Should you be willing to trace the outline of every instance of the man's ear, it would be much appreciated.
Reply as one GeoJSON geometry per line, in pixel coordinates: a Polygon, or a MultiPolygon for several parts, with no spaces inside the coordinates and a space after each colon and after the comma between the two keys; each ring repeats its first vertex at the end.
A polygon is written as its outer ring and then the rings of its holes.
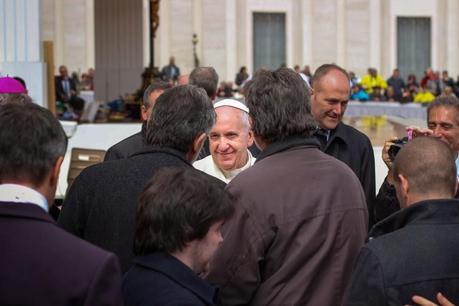
{"type": "Polygon", "coordinates": [[[251,130],[249,130],[248,135],[247,147],[249,147],[253,145],[254,141],[253,131],[251,130]]]}
{"type": "Polygon", "coordinates": [[[197,136],[193,142],[192,147],[188,153],[187,155],[187,159],[191,162],[193,162],[197,157],[207,137],[206,133],[203,133],[198,136],[198,138],[197,136]]]}
{"type": "Polygon", "coordinates": [[[61,156],[56,159],[56,160],[53,165],[45,180],[44,180],[40,186],[39,187],[38,185],[36,190],[44,195],[48,203],[48,207],[51,207],[54,203],[54,199],[56,191],[57,185],[58,187],[59,175],[61,166],[65,156],[61,156]]]}
{"type": "Polygon", "coordinates": [[[410,185],[408,180],[401,174],[398,175],[398,176],[400,183],[401,188],[403,192],[403,195],[406,196],[410,191],[410,185]]]}
{"type": "Polygon", "coordinates": [[[148,120],[147,107],[146,109],[145,105],[142,104],[141,107],[141,111],[140,109],[141,114],[141,118],[143,122],[149,121],[148,120]]]}
{"type": "Polygon", "coordinates": [[[62,164],[64,159],[64,156],[59,156],[54,164],[49,177],[50,185],[53,186],[57,186],[59,178],[60,170],[62,164]]]}

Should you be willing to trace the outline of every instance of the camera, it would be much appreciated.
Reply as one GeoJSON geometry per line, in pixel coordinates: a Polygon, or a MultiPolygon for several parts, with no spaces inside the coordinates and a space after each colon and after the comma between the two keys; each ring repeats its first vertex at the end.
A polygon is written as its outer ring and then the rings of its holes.
{"type": "Polygon", "coordinates": [[[396,156],[400,150],[408,141],[408,137],[404,137],[400,139],[398,139],[393,141],[394,144],[390,146],[388,152],[389,158],[392,162],[394,161],[396,156]]]}

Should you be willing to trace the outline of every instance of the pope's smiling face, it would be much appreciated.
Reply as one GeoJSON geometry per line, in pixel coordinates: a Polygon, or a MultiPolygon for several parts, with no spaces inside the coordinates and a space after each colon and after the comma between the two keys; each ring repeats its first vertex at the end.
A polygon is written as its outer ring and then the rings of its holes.
{"type": "Polygon", "coordinates": [[[214,163],[222,170],[228,171],[238,169],[244,166],[247,162],[248,155],[247,148],[253,144],[253,139],[248,120],[248,115],[241,110],[230,106],[223,106],[215,109],[217,116],[216,123],[210,133],[209,138],[209,142],[210,150],[214,163]]]}

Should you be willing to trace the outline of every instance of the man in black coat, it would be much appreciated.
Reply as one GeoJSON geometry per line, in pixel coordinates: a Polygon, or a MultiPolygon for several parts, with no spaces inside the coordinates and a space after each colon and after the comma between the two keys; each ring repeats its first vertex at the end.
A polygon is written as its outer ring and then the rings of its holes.
{"type": "Polygon", "coordinates": [[[326,64],[319,67],[315,72],[313,78],[313,89],[311,103],[312,114],[318,125],[318,129],[314,133],[315,138],[321,143],[322,150],[326,153],[340,160],[349,166],[358,177],[365,193],[369,217],[369,228],[371,228],[373,221],[373,205],[375,197],[375,166],[374,155],[372,145],[368,137],[351,126],[342,123],[342,119],[349,100],[350,86],[350,81],[347,72],[339,66],[332,64],[326,64]]]}
{"type": "Polygon", "coordinates": [[[48,214],[49,207],[53,204],[60,168],[67,146],[66,136],[60,124],[49,111],[31,102],[27,105],[8,100],[6,105],[0,106],[0,241],[2,248],[0,255],[0,305],[122,305],[119,263],[114,255],[69,234],[57,226],[48,214]]]}
{"type": "Polygon", "coordinates": [[[370,234],[370,241],[361,251],[355,267],[348,305],[401,305],[412,304],[412,297],[417,294],[433,301],[439,291],[455,303],[459,303],[459,266],[456,261],[459,256],[459,200],[453,199],[457,186],[455,155],[446,144],[433,137],[419,137],[405,145],[398,154],[394,162],[393,171],[396,193],[402,207],[401,210],[375,225],[370,234]]]}
{"type": "Polygon", "coordinates": [[[58,222],[64,229],[86,240],[113,252],[119,256],[123,273],[129,268],[132,262],[133,254],[132,250],[137,202],[138,198],[146,183],[160,167],[192,167],[191,163],[197,156],[207,135],[215,122],[215,112],[211,102],[204,90],[188,85],[183,85],[166,90],[158,99],[150,117],[147,127],[147,143],[150,147],[125,159],[104,162],[85,169],[74,181],[65,200],[58,222]]]}
{"type": "Polygon", "coordinates": [[[143,123],[141,131],[122,140],[108,149],[105,155],[104,161],[127,158],[133,154],[146,149],[149,147],[146,143],[145,139],[146,135],[146,125],[151,113],[153,107],[158,97],[167,89],[171,87],[170,84],[160,80],[156,80],[148,86],[144,93],[141,109],[141,115],[143,123]]]}

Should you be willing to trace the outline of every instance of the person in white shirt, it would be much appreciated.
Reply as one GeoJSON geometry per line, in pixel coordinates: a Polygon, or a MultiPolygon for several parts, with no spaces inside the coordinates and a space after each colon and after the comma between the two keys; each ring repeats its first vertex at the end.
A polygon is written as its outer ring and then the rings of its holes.
{"type": "Polygon", "coordinates": [[[253,143],[253,135],[250,128],[249,117],[249,110],[242,102],[232,99],[225,99],[215,103],[214,106],[217,116],[216,122],[209,135],[209,146],[211,155],[197,161],[192,166],[227,183],[231,181],[237,174],[253,165],[255,159],[248,149],[253,143]]]}

